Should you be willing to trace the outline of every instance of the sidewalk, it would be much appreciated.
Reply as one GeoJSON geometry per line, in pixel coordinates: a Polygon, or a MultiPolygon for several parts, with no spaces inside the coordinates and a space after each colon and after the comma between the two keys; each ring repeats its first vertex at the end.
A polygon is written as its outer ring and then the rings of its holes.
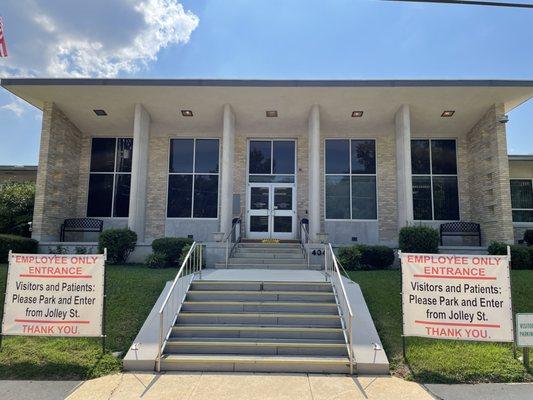
{"type": "Polygon", "coordinates": [[[487,383],[483,384],[458,384],[454,385],[436,384],[428,384],[424,385],[437,399],[450,400],[478,399],[481,400],[533,400],[533,383],[487,383]]]}
{"type": "Polygon", "coordinates": [[[84,382],[67,400],[102,400],[141,399],[146,400],[157,399],[202,400],[206,399],[229,400],[269,399],[282,400],[324,400],[328,399],[343,400],[378,400],[392,399],[397,400],[431,400],[435,399],[420,385],[393,377],[351,377],[335,375],[236,373],[168,373],[164,374],[144,373],[123,373],[84,382]]]}
{"type": "Polygon", "coordinates": [[[78,386],[83,382],[79,381],[40,381],[18,380],[0,380],[0,399],[5,400],[62,400],[66,397],[78,386]]]}

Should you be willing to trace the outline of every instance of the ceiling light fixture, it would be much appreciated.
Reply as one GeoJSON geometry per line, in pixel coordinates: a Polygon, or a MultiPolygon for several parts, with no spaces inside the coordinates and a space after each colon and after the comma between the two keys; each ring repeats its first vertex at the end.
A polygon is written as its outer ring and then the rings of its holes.
{"type": "Polygon", "coordinates": [[[363,115],[363,111],[352,111],[351,117],[354,118],[361,118],[363,115]]]}
{"type": "Polygon", "coordinates": [[[441,117],[447,118],[448,117],[452,117],[454,115],[455,111],[453,110],[445,110],[441,115],[441,117]]]}
{"type": "Polygon", "coordinates": [[[182,116],[187,117],[192,117],[193,115],[193,114],[192,110],[181,110],[181,112],[182,116]]]}
{"type": "Polygon", "coordinates": [[[277,110],[268,110],[270,111],[266,111],[266,117],[278,117],[278,113],[277,110]]]}
{"type": "Polygon", "coordinates": [[[107,116],[107,112],[105,110],[101,109],[94,109],[93,112],[98,116],[107,116]]]}

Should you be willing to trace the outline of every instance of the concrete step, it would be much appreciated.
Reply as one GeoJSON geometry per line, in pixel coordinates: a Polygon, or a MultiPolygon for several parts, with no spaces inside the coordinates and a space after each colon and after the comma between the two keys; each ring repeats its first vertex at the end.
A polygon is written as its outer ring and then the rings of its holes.
{"type": "Polygon", "coordinates": [[[186,296],[186,301],[212,301],[216,300],[229,301],[272,301],[317,302],[321,303],[328,302],[334,302],[335,298],[333,292],[313,292],[291,291],[248,291],[230,290],[226,291],[222,290],[213,291],[205,290],[189,290],[186,296]]]}
{"type": "Polygon", "coordinates": [[[349,373],[349,361],[347,357],[309,357],[253,355],[206,355],[170,354],[164,356],[161,361],[161,369],[166,370],[205,371],[224,371],[233,372],[242,371],[269,372],[334,373],[349,373]]]}
{"type": "Polygon", "coordinates": [[[185,311],[178,314],[177,325],[202,324],[206,325],[209,324],[228,324],[232,325],[236,324],[243,325],[270,325],[291,326],[295,325],[302,326],[342,327],[339,315],[315,314],[281,313],[265,312],[241,312],[235,313],[229,312],[195,312],[185,311]]]}
{"type": "MultiPolygon", "coordinates": [[[[271,270],[275,269],[280,270],[321,270],[324,268],[320,265],[314,265],[312,264],[308,266],[306,263],[299,264],[295,263],[285,264],[277,264],[269,263],[259,264],[252,260],[248,263],[233,263],[231,259],[227,267],[229,269],[266,269],[271,270]]],[[[220,262],[215,264],[215,269],[225,269],[226,267],[225,262],[220,262]]]]}
{"type": "Polygon", "coordinates": [[[257,291],[263,290],[272,291],[308,291],[331,292],[332,288],[331,283],[323,281],[321,282],[311,282],[271,281],[225,281],[197,280],[192,282],[191,287],[192,290],[233,290],[246,291],[244,290],[257,291]]]}
{"type": "Polygon", "coordinates": [[[245,248],[268,249],[301,249],[301,244],[297,242],[293,243],[268,243],[246,242],[242,242],[237,244],[237,248],[245,248]]]}
{"type": "Polygon", "coordinates": [[[309,339],[332,340],[344,340],[343,330],[338,327],[305,326],[256,325],[236,325],[223,324],[219,325],[213,324],[202,324],[194,325],[176,325],[172,327],[171,338],[251,338],[276,339],[309,339]]]}
{"type": "Polygon", "coordinates": [[[334,302],[326,303],[286,302],[258,302],[250,301],[246,302],[232,301],[185,301],[181,309],[182,311],[191,312],[281,312],[293,312],[303,314],[307,313],[312,314],[338,315],[337,305],[334,302]]]}
{"type": "Polygon", "coordinates": [[[275,257],[268,258],[258,257],[260,258],[242,257],[231,257],[228,262],[232,264],[250,264],[259,265],[268,264],[268,265],[272,264],[293,265],[303,265],[307,266],[307,261],[303,257],[299,258],[273,258],[275,257]]]}
{"type": "Polygon", "coordinates": [[[238,354],[247,355],[251,354],[256,355],[294,355],[347,356],[347,348],[345,341],[331,340],[300,340],[282,339],[277,340],[267,339],[218,338],[193,338],[189,339],[183,338],[179,339],[173,338],[168,341],[165,348],[165,353],[170,354],[238,354]]]}
{"type": "Polygon", "coordinates": [[[283,248],[285,247],[278,248],[266,247],[268,248],[256,247],[241,247],[237,246],[234,251],[235,253],[250,254],[294,254],[298,253],[303,254],[301,247],[291,247],[283,248]]]}
{"type": "Polygon", "coordinates": [[[304,260],[305,258],[302,252],[291,251],[289,252],[259,252],[236,250],[230,259],[240,258],[241,259],[254,259],[271,260],[280,259],[287,260],[300,259],[304,260]]]}

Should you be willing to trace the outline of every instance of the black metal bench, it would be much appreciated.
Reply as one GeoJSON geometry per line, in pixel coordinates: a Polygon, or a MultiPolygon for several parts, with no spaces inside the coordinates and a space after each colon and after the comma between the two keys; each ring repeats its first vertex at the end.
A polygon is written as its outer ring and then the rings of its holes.
{"type": "Polygon", "coordinates": [[[96,219],[92,218],[72,218],[70,219],[65,219],[61,226],[60,237],[60,241],[64,243],[65,232],[102,232],[103,228],[103,220],[96,219]]]}
{"type": "Polygon", "coordinates": [[[451,222],[447,223],[440,224],[440,244],[443,245],[443,236],[477,236],[478,238],[479,246],[481,246],[481,237],[480,224],[471,222],[451,222]]]}

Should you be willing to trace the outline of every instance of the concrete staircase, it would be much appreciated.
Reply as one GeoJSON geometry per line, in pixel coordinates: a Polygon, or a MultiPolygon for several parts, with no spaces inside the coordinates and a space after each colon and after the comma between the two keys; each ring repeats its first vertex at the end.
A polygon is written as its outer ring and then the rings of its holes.
{"type": "MultiPolygon", "coordinates": [[[[259,281],[234,281],[194,280],[191,285],[165,348],[160,370],[213,371],[303,372],[332,373],[349,373],[350,369],[346,343],[334,294],[330,283],[320,282],[279,281],[275,282],[259,281]]],[[[249,261],[231,265],[252,266],[308,265],[291,260],[300,260],[297,247],[284,246],[283,258],[269,257],[265,247],[261,247],[264,258],[251,256],[248,245],[238,249],[239,259],[249,261]],[[278,264],[275,260],[284,260],[278,264]]]]}
{"type": "MultiPolygon", "coordinates": [[[[227,267],[229,269],[267,269],[290,270],[301,270],[306,269],[319,270],[323,268],[319,265],[308,265],[302,246],[298,242],[278,243],[245,242],[237,244],[229,260],[227,267]]],[[[226,262],[220,262],[215,264],[215,268],[226,268],[226,262]]]]}

